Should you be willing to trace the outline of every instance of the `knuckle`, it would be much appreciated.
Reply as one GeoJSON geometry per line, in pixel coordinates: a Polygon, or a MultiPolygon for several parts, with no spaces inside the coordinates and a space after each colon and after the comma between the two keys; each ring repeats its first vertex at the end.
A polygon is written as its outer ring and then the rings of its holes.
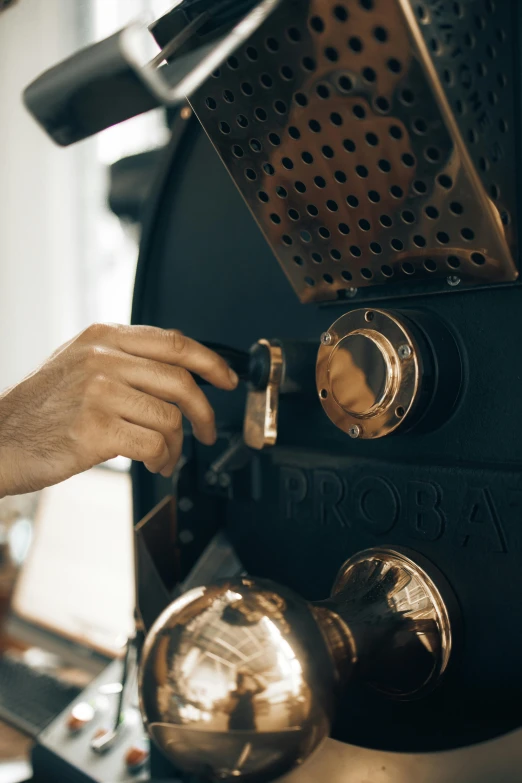
{"type": "Polygon", "coordinates": [[[146,450],[147,454],[147,460],[155,461],[160,459],[165,452],[166,447],[166,443],[164,437],[159,433],[153,433],[150,437],[147,446],[146,450]]]}
{"type": "Polygon", "coordinates": [[[96,372],[106,357],[107,353],[106,349],[95,343],[90,343],[84,348],[82,357],[84,366],[89,370],[96,372]]]}
{"type": "Polygon", "coordinates": [[[167,414],[168,420],[168,425],[169,429],[173,430],[177,430],[181,428],[182,424],[182,415],[180,410],[175,406],[171,405],[167,414]]]}
{"type": "Polygon", "coordinates": [[[105,323],[96,322],[90,325],[82,332],[82,336],[89,340],[93,340],[101,338],[107,334],[110,329],[110,325],[105,323]]]}
{"type": "Polygon", "coordinates": [[[89,378],[88,385],[87,383],[86,397],[90,399],[102,399],[112,392],[113,380],[104,373],[102,372],[97,372],[89,378]]]}
{"type": "Polygon", "coordinates": [[[186,350],[188,342],[186,336],[178,330],[171,330],[169,333],[169,337],[171,345],[173,352],[179,355],[183,353],[186,350]]]}
{"type": "Polygon", "coordinates": [[[175,381],[179,389],[183,394],[189,391],[193,385],[193,379],[190,373],[185,368],[177,367],[173,368],[175,381]]]}

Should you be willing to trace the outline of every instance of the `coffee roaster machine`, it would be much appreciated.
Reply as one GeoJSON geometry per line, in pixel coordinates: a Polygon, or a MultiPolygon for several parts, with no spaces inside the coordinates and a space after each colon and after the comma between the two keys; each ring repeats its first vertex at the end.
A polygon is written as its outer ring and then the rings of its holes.
{"type": "MultiPolygon", "coordinates": [[[[133,313],[134,322],[177,328],[224,353],[244,381],[233,395],[207,388],[218,419],[219,438],[214,448],[199,446],[189,435],[173,485],[136,464],[133,470],[137,545],[141,714],[152,741],[151,767],[134,770],[141,780],[272,780],[389,783],[514,783],[521,778],[522,533],[520,291],[518,280],[518,173],[520,169],[520,4],[511,0],[270,0],[237,3],[193,1],[180,4],[148,28],[135,24],[41,76],[26,92],[26,105],[57,143],[69,144],[154,106],[167,105],[176,116],[145,218],[133,313]],[[209,551],[224,568],[195,585],[193,569],[209,563],[209,551]]],[[[92,761],[86,738],[67,759],[62,723],[41,739],[35,758],[65,780],[122,780],[116,740],[92,761]]]]}

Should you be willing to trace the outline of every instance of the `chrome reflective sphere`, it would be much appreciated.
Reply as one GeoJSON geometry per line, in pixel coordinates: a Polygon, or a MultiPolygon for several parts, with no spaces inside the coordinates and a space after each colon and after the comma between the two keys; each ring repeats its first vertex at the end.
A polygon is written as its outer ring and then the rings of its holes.
{"type": "Polygon", "coordinates": [[[269,582],[245,577],[190,591],[171,604],[156,621],[145,642],[140,671],[141,708],[150,736],[176,767],[215,780],[273,780],[306,759],[329,733],[332,715],[336,669],[326,640],[315,618],[313,609],[293,593],[269,582]]]}

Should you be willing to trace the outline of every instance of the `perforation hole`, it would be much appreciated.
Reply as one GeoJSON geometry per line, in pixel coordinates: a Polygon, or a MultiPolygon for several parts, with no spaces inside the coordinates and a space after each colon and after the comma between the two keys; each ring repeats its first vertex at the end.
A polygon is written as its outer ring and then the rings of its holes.
{"type": "Polygon", "coordinates": [[[350,139],[344,139],[343,144],[344,148],[349,152],[353,152],[356,150],[356,146],[354,141],[350,139]]]}
{"type": "Polygon", "coordinates": [[[297,104],[302,107],[304,107],[308,105],[308,99],[306,95],[303,93],[299,92],[295,94],[294,99],[297,104]]]}
{"type": "Polygon", "coordinates": [[[248,97],[253,95],[254,89],[252,85],[248,82],[243,82],[241,85],[241,91],[244,95],[248,97]]]}
{"type": "Polygon", "coordinates": [[[281,67],[280,72],[281,77],[286,81],[290,81],[294,78],[294,74],[293,70],[290,66],[286,65],[285,65],[281,67]]]}
{"type": "Polygon", "coordinates": [[[304,265],[304,261],[302,257],[298,255],[295,255],[293,258],[294,263],[298,266],[302,266],[304,265]]]}
{"type": "Polygon", "coordinates": [[[355,257],[360,257],[362,254],[360,247],[356,245],[352,245],[351,247],[350,245],[350,253],[355,257]]]}
{"type": "Polygon", "coordinates": [[[318,16],[315,16],[310,19],[310,25],[311,29],[315,32],[320,33],[324,32],[325,26],[322,18],[318,16]]]}
{"type": "Polygon", "coordinates": [[[442,174],[437,177],[437,181],[443,188],[448,190],[452,187],[453,183],[452,178],[447,175],[442,174]]]}
{"type": "Polygon", "coordinates": [[[365,67],[362,72],[363,79],[368,82],[372,83],[376,81],[376,73],[374,69],[370,67],[365,67]]]}
{"type": "Polygon", "coordinates": [[[495,184],[491,184],[489,188],[489,191],[491,196],[494,200],[498,199],[500,194],[498,186],[495,184]]]}
{"type": "Polygon", "coordinates": [[[316,252],[313,252],[311,255],[313,262],[319,264],[323,262],[323,258],[322,255],[316,252]]]}
{"type": "Polygon", "coordinates": [[[355,208],[359,206],[359,202],[358,198],[354,195],[350,195],[346,198],[347,204],[353,208],[355,208]]]}
{"type": "Polygon", "coordinates": [[[337,62],[339,58],[339,54],[337,50],[333,47],[330,46],[325,49],[324,53],[326,58],[331,62],[337,62]]]}
{"type": "Polygon", "coordinates": [[[430,205],[425,208],[425,212],[427,216],[431,219],[437,219],[439,216],[439,211],[434,206],[430,205]]]}
{"type": "Polygon", "coordinates": [[[367,142],[370,146],[377,146],[379,142],[379,140],[376,134],[372,132],[370,132],[366,134],[365,138],[367,142]]]}
{"type": "Polygon", "coordinates": [[[369,246],[371,251],[375,254],[378,254],[382,253],[382,248],[380,244],[378,242],[372,241],[369,246]]]}
{"type": "Polygon", "coordinates": [[[354,168],[356,172],[359,177],[364,178],[368,177],[368,169],[363,165],[358,165],[354,168]]]}
{"type": "Polygon", "coordinates": [[[380,200],[380,194],[376,191],[371,189],[368,193],[368,199],[373,203],[378,203],[380,200]]]}
{"type": "Polygon", "coordinates": [[[375,106],[378,111],[382,113],[388,112],[390,108],[389,100],[382,96],[380,96],[375,99],[375,106]]]}
{"type": "Polygon", "coordinates": [[[331,199],[326,202],[327,209],[332,212],[337,212],[339,208],[337,202],[331,199]]]}
{"type": "Polygon", "coordinates": [[[265,45],[267,50],[272,53],[276,53],[279,49],[280,47],[279,43],[276,38],[270,37],[266,39],[265,45]]]}
{"type": "Polygon", "coordinates": [[[329,88],[325,85],[321,84],[317,86],[316,90],[317,94],[322,100],[327,100],[330,96],[330,92],[329,88]]]}
{"type": "Polygon", "coordinates": [[[235,97],[232,91],[227,89],[228,90],[224,90],[223,95],[224,100],[228,103],[232,103],[235,101],[235,97]]]}
{"type": "Polygon", "coordinates": [[[457,256],[451,255],[447,257],[447,263],[450,268],[455,269],[459,268],[460,266],[460,260],[457,256]]]}
{"type": "Polygon", "coordinates": [[[329,274],[327,273],[323,275],[323,280],[328,284],[333,284],[334,281],[332,276],[329,274]]]}
{"type": "Polygon", "coordinates": [[[294,168],[294,164],[292,160],[288,157],[284,157],[282,160],[282,164],[286,170],[291,170],[294,168]]]}
{"type": "Polygon", "coordinates": [[[415,222],[415,217],[414,213],[409,210],[404,210],[401,215],[402,219],[405,223],[411,224],[415,222]]]}
{"type": "Polygon", "coordinates": [[[306,243],[310,243],[312,240],[312,236],[309,231],[304,230],[300,232],[300,236],[303,242],[306,243]]]}
{"type": "Polygon", "coordinates": [[[450,211],[455,215],[460,215],[464,212],[463,207],[461,203],[455,201],[450,203],[450,211]]]}
{"type": "Polygon", "coordinates": [[[332,249],[331,248],[330,253],[331,258],[335,261],[340,261],[342,257],[342,255],[340,251],[336,249],[332,249]]]}
{"type": "Polygon", "coordinates": [[[370,222],[366,219],[363,218],[358,221],[358,224],[360,228],[364,231],[369,231],[371,227],[371,226],[370,222]]]}
{"type": "Polygon", "coordinates": [[[260,82],[261,84],[264,88],[269,89],[273,86],[273,81],[272,77],[268,74],[265,73],[260,75],[260,82]]]}
{"type": "Polygon", "coordinates": [[[306,209],[307,209],[308,214],[312,216],[313,217],[317,217],[319,213],[319,212],[318,208],[314,205],[313,204],[309,204],[306,209]]]}
{"type": "Polygon", "coordinates": [[[214,78],[217,79],[221,77],[221,70],[222,69],[218,68],[214,71],[213,71],[211,75],[213,79],[214,78]]]}
{"type": "Polygon", "coordinates": [[[294,187],[296,191],[302,194],[306,192],[307,189],[305,184],[301,181],[297,181],[294,183],[294,187]]]}
{"type": "Polygon", "coordinates": [[[427,186],[425,182],[421,180],[415,180],[413,184],[413,190],[418,194],[425,194],[427,191],[427,186]]]}
{"type": "Polygon", "coordinates": [[[425,259],[424,262],[424,268],[429,272],[435,272],[437,268],[437,266],[436,262],[432,259],[425,259]]]}
{"type": "Polygon", "coordinates": [[[349,271],[345,270],[343,270],[341,274],[342,279],[348,282],[352,281],[352,275],[349,271]]]}
{"type": "Polygon", "coordinates": [[[411,89],[406,88],[401,91],[400,95],[400,99],[402,103],[409,106],[413,105],[415,101],[415,96],[411,89]]]}
{"type": "Polygon", "coordinates": [[[266,121],[268,116],[266,111],[261,107],[259,107],[255,109],[255,116],[260,122],[264,122],[266,121]]]}
{"type": "Polygon", "coordinates": [[[379,221],[383,227],[388,228],[392,226],[393,222],[390,216],[385,214],[382,214],[379,219],[379,221]]]}
{"type": "Polygon", "coordinates": [[[348,235],[350,233],[350,229],[348,225],[345,223],[339,223],[338,228],[339,232],[344,235],[348,235]]]}
{"type": "Polygon", "coordinates": [[[341,91],[348,92],[352,90],[353,86],[353,82],[350,77],[346,75],[341,75],[338,80],[338,85],[341,91]]]}
{"type": "Polygon", "coordinates": [[[275,213],[272,213],[270,216],[270,220],[276,225],[281,223],[281,219],[279,215],[275,213]]]}
{"type": "Polygon", "coordinates": [[[466,241],[470,241],[474,239],[475,235],[473,230],[469,227],[465,227],[461,229],[461,235],[466,241]]]}
{"type": "Polygon", "coordinates": [[[387,62],[387,66],[390,71],[396,74],[401,72],[402,70],[402,65],[400,61],[395,58],[390,58],[387,62]]]}
{"type": "Polygon", "coordinates": [[[292,27],[287,30],[287,36],[290,41],[296,43],[300,41],[302,37],[300,32],[298,28],[294,27],[292,27]]]}
{"type": "Polygon", "coordinates": [[[399,239],[397,238],[393,238],[390,243],[391,246],[393,250],[399,251],[403,250],[404,246],[403,242],[399,239]]]}
{"type": "Polygon", "coordinates": [[[270,133],[268,136],[269,142],[274,146],[278,146],[281,144],[281,140],[278,134],[274,133],[270,133]]]}
{"type": "Polygon", "coordinates": [[[418,135],[423,135],[427,132],[428,128],[426,121],[422,118],[416,118],[412,124],[413,129],[418,135]]]}
{"type": "Polygon", "coordinates": [[[368,268],[362,268],[360,272],[361,276],[366,279],[369,280],[373,278],[373,272],[368,268]]]}
{"type": "Polygon", "coordinates": [[[335,112],[330,115],[330,120],[333,125],[338,126],[340,126],[344,123],[340,114],[336,112],[335,112]]]}
{"type": "Polygon", "coordinates": [[[219,123],[219,128],[221,133],[227,135],[231,132],[231,128],[229,124],[223,121],[219,123]]]}
{"type": "Polygon", "coordinates": [[[287,106],[284,101],[280,100],[276,100],[274,103],[274,108],[277,114],[283,115],[286,114],[287,110],[287,106]]]}
{"type": "Polygon", "coordinates": [[[415,160],[414,156],[409,153],[405,153],[401,156],[401,160],[404,165],[408,167],[413,167],[415,164],[415,160]]]}
{"type": "Polygon", "coordinates": [[[227,59],[227,63],[228,67],[232,70],[237,70],[239,67],[239,61],[237,57],[233,56],[232,56],[227,59]]]}
{"type": "Polygon", "coordinates": [[[440,231],[439,233],[438,231],[436,237],[438,242],[442,244],[448,244],[450,239],[448,234],[446,232],[440,231]]]}
{"type": "Polygon", "coordinates": [[[321,176],[320,177],[319,175],[314,178],[314,182],[315,184],[318,188],[323,189],[326,187],[326,183],[325,179],[321,176]]]}
{"type": "Polygon", "coordinates": [[[313,133],[317,133],[321,132],[321,125],[317,120],[313,119],[312,118],[309,122],[309,127],[310,129],[313,133]]]}
{"type": "Polygon", "coordinates": [[[471,254],[471,261],[475,264],[480,266],[486,264],[486,259],[481,253],[475,252],[471,254]]]}
{"type": "Polygon", "coordinates": [[[257,195],[258,195],[258,199],[263,203],[268,203],[270,199],[269,200],[269,195],[264,191],[259,191],[257,195]]]}
{"type": "Polygon", "coordinates": [[[244,151],[240,145],[234,145],[232,148],[233,153],[235,157],[240,158],[244,156],[244,151]]]}
{"type": "Polygon", "coordinates": [[[384,277],[389,278],[393,276],[393,268],[388,265],[382,265],[381,268],[381,273],[382,273],[384,277]]]}
{"type": "Polygon", "coordinates": [[[296,140],[300,139],[301,135],[301,134],[298,128],[294,126],[290,126],[288,129],[288,133],[292,139],[296,140]]]}
{"type": "Polygon", "coordinates": [[[398,199],[402,197],[403,195],[403,191],[401,187],[397,185],[392,185],[390,189],[390,193],[393,197],[398,199]]]}
{"type": "Polygon", "coordinates": [[[275,173],[275,169],[273,165],[269,163],[265,163],[264,165],[263,163],[263,169],[266,174],[272,177],[275,173]]]}
{"type": "Polygon", "coordinates": [[[378,167],[381,171],[385,173],[389,173],[391,170],[391,166],[390,162],[386,159],[380,159],[378,162],[378,167]]]}
{"type": "Polygon", "coordinates": [[[311,287],[315,286],[315,281],[312,277],[308,276],[307,275],[304,279],[307,285],[311,287]]]}
{"type": "Polygon", "coordinates": [[[287,198],[288,197],[288,193],[286,189],[282,186],[277,186],[276,188],[276,192],[277,196],[283,199],[287,198]]]}
{"type": "Polygon", "coordinates": [[[325,227],[323,226],[319,228],[319,235],[324,239],[329,239],[331,235],[330,231],[325,227]]]}
{"type": "Polygon", "coordinates": [[[309,165],[310,165],[314,162],[314,158],[312,154],[307,151],[304,151],[301,156],[303,161],[304,162],[309,165]]]}
{"type": "Polygon", "coordinates": [[[236,119],[237,124],[242,128],[244,128],[248,127],[249,123],[249,122],[248,118],[244,115],[243,114],[239,114],[236,119]]]}
{"type": "Polygon", "coordinates": [[[385,28],[381,26],[376,26],[373,31],[373,34],[376,40],[382,43],[386,42],[388,39],[388,34],[385,28]]]}
{"type": "Polygon", "coordinates": [[[347,179],[346,175],[343,171],[339,170],[335,172],[334,176],[337,182],[338,182],[342,184],[346,183],[347,179]]]}
{"type": "Polygon", "coordinates": [[[298,211],[295,209],[289,209],[288,211],[288,215],[290,219],[294,221],[298,221],[300,219],[300,215],[298,211]]]}
{"type": "Polygon", "coordinates": [[[217,103],[215,99],[211,97],[207,97],[206,102],[206,107],[213,111],[217,109],[217,103]]]}
{"type": "Polygon", "coordinates": [[[391,125],[389,129],[389,133],[392,138],[397,139],[397,140],[402,138],[403,134],[403,132],[400,126],[395,125],[391,125]]]}
{"type": "Polygon", "coordinates": [[[245,51],[246,55],[249,60],[253,62],[257,61],[259,56],[256,48],[252,46],[248,46],[245,51]]]}
{"type": "Polygon", "coordinates": [[[439,160],[440,158],[440,151],[435,147],[428,147],[425,152],[426,158],[431,162],[435,162],[439,160]]]}
{"type": "Polygon", "coordinates": [[[363,43],[361,39],[356,36],[351,36],[348,42],[348,45],[351,50],[356,53],[360,53],[363,49],[363,43]]]}
{"type": "Polygon", "coordinates": [[[413,275],[415,272],[415,268],[411,262],[403,262],[401,266],[404,273],[408,275],[413,275]]]}
{"type": "Polygon", "coordinates": [[[346,22],[348,18],[348,12],[343,5],[337,5],[333,10],[334,17],[341,22],[346,22]]]}
{"type": "Polygon", "coordinates": [[[245,170],[245,177],[251,181],[255,181],[257,179],[257,175],[255,171],[255,170],[249,168],[245,170]]]}
{"type": "Polygon", "coordinates": [[[293,243],[293,242],[292,238],[288,235],[286,235],[286,234],[282,236],[282,240],[283,244],[287,246],[291,246],[293,243]]]}

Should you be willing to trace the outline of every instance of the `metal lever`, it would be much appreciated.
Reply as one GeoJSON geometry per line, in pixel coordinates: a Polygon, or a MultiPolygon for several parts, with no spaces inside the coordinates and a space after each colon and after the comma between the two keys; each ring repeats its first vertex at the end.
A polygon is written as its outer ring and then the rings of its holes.
{"type": "Polygon", "coordinates": [[[126,650],[123,665],[121,681],[121,689],[118,696],[118,702],[114,721],[112,727],[107,729],[98,731],[95,735],[90,744],[92,751],[100,755],[105,753],[110,750],[121,737],[126,727],[126,710],[128,706],[129,699],[133,692],[133,688],[137,671],[137,652],[134,638],[130,638],[127,642],[126,650]]]}
{"type": "Polygon", "coordinates": [[[277,6],[281,0],[263,0],[228,34],[217,42],[213,41],[170,61],[209,20],[216,9],[210,9],[198,15],[159,50],[145,22],[135,22],[108,38],[82,50],[44,73],[25,89],[24,96],[25,105],[37,121],[56,143],[66,146],[88,137],[113,125],[162,105],[173,107],[183,102],[210,77],[211,73],[251,35],[277,6]],[[162,65],[168,58],[169,64],[162,65]]]}

